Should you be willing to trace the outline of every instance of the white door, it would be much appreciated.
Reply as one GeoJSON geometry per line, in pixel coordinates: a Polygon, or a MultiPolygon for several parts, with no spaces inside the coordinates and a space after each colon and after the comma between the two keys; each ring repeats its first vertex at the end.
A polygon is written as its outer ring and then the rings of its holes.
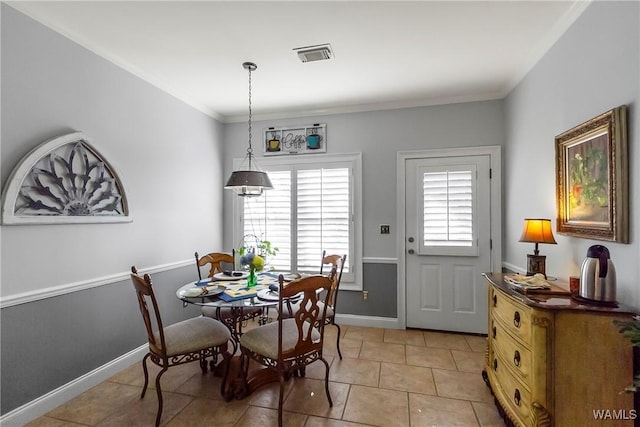
{"type": "Polygon", "coordinates": [[[407,326],[416,328],[479,333],[487,333],[487,285],[481,273],[491,271],[491,213],[490,155],[478,155],[406,159],[405,168],[405,189],[406,313],[407,326]]]}

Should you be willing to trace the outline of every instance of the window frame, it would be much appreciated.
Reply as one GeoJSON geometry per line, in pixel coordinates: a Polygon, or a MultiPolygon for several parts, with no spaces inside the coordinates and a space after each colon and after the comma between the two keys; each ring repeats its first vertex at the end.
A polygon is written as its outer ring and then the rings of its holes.
{"type": "MultiPolygon", "coordinates": [[[[341,281],[340,290],[363,290],[362,276],[362,153],[342,153],[340,154],[315,154],[303,155],[262,157],[257,159],[257,163],[262,170],[291,170],[293,174],[299,168],[308,169],[312,167],[345,167],[351,170],[350,196],[351,224],[352,234],[349,244],[350,250],[348,261],[351,271],[344,273],[341,281]]],[[[233,219],[232,224],[234,245],[243,238],[243,214],[244,206],[242,197],[233,197],[233,219]]],[[[233,160],[234,170],[240,166],[243,159],[237,158],[233,160]]],[[[292,209],[294,209],[295,193],[298,186],[292,186],[292,209]]],[[[296,226],[292,223],[292,239],[296,238],[295,230],[296,226]]],[[[320,266],[321,253],[318,257],[318,269],[320,266]]]]}

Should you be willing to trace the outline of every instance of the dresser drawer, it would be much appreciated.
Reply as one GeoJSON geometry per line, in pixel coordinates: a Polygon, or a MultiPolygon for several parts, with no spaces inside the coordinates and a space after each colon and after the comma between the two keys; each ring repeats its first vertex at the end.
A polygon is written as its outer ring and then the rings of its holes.
{"type": "Polygon", "coordinates": [[[516,414],[521,420],[524,425],[530,425],[531,411],[531,392],[523,383],[518,380],[506,366],[509,363],[494,353],[493,359],[490,363],[490,369],[492,369],[494,374],[497,379],[499,390],[498,394],[502,397],[503,403],[511,413],[516,414]]]}
{"type": "Polygon", "coordinates": [[[530,346],[531,340],[531,310],[530,308],[516,302],[506,295],[492,287],[492,294],[490,303],[492,306],[492,312],[495,317],[500,320],[505,328],[514,336],[520,339],[526,346],[530,346]]]}
{"type": "Polygon", "coordinates": [[[524,383],[530,386],[529,380],[531,376],[531,363],[532,359],[530,350],[519,343],[509,335],[501,322],[493,318],[491,320],[491,330],[492,346],[495,354],[498,354],[516,373],[524,383]]]}

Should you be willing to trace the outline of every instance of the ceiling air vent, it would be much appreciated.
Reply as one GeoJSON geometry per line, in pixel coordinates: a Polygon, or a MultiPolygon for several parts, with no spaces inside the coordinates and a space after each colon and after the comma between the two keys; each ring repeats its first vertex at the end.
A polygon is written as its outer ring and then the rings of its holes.
{"type": "Polygon", "coordinates": [[[327,60],[333,58],[333,53],[330,44],[324,44],[322,45],[318,45],[295,48],[292,50],[296,51],[298,56],[303,63],[308,62],[323,60],[327,60]]]}

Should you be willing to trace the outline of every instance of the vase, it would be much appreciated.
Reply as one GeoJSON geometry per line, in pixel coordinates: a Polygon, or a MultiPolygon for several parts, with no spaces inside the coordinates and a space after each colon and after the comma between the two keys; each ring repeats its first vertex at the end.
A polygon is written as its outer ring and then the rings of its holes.
{"type": "Polygon", "coordinates": [[[256,286],[258,281],[254,269],[251,269],[247,278],[247,287],[251,288],[256,286]]]}

